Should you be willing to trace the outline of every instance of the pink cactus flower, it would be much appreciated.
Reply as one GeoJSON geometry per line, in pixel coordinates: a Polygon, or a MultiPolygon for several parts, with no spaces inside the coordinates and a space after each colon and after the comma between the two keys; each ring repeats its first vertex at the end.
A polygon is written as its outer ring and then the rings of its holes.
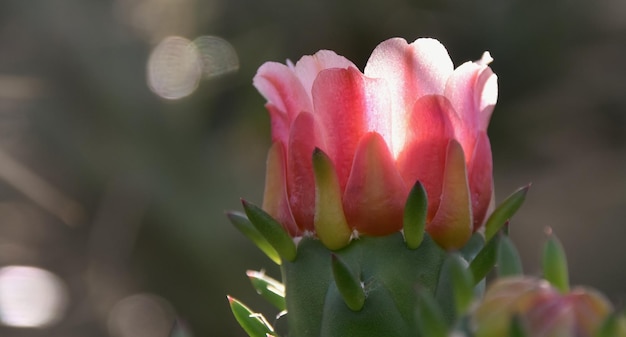
{"type": "Polygon", "coordinates": [[[337,216],[344,217],[349,230],[366,235],[382,236],[399,231],[402,227],[403,208],[409,191],[418,180],[422,183],[428,195],[427,231],[439,245],[447,249],[460,248],[485,221],[493,196],[491,147],[486,131],[497,97],[497,77],[487,65],[492,60],[487,52],[478,62],[467,62],[455,69],[445,47],[435,39],[419,39],[410,44],[400,38],[392,38],[376,46],[362,73],[353,63],[331,51],[323,50],[311,56],[304,56],[296,64],[268,62],[260,67],[254,79],[254,85],[267,100],[266,107],[270,114],[273,145],[268,156],[266,184],[263,208],[280,222],[293,237],[321,231],[315,218],[328,218],[319,215],[320,191],[316,187],[312,156],[316,148],[326,154],[332,163],[341,204],[337,216]]]}
{"type": "Polygon", "coordinates": [[[613,310],[609,301],[600,293],[593,289],[578,287],[563,295],[546,281],[526,276],[499,279],[490,285],[481,303],[477,306],[473,316],[473,323],[475,327],[475,336],[480,337],[489,337],[508,336],[511,320],[515,315],[519,318],[529,336],[538,337],[589,337],[594,336],[601,324],[613,310]]]}

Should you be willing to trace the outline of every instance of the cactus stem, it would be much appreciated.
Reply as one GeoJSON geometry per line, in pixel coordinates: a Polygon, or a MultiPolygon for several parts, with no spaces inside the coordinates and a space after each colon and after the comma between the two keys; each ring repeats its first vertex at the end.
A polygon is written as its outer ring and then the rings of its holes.
{"type": "Polygon", "coordinates": [[[346,305],[353,311],[359,311],[363,308],[365,301],[365,293],[363,287],[363,285],[346,264],[335,254],[331,254],[333,276],[337,287],[346,305]]]}

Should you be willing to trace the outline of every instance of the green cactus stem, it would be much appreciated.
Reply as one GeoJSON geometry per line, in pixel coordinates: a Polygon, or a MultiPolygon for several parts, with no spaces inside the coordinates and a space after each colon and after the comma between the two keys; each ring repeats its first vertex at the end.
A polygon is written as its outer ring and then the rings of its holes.
{"type": "MultiPolygon", "coordinates": [[[[407,248],[400,232],[386,237],[364,237],[352,241],[347,247],[333,252],[327,248],[318,240],[303,237],[298,246],[298,254],[295,260],[285,262],[282,267],[287,296],[287,315],[290,337],[398,336],[418,336],[418,331],[415,312],[418,301],[417,286],[434,294],[439,280],[439,273],[446,253],[426,235],[421,245],[415,250],[407,248]],[[364,303],[358,311],[348,306],[339,288],[346,287],[336,282],[337,267],[333,268],[333,253],[344,263],[343,272],[349,270],[351,275],[359,275],[359,282],[363,281],[364,303]]],[[[342,280],[347,277],[337,277],[342,280]]]]}

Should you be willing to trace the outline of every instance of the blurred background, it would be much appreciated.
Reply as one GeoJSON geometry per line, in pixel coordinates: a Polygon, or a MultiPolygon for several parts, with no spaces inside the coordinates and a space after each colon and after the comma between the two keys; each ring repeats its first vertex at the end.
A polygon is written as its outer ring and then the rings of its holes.
{"type": "Polygon", "coordinates": [[[265,156],[269,143],[269,121],[262,98],[250,84],[256,70],[263,62],[293,60],[321,49],[333,49],[362,68],[376,44],[390,37],[435,37],[444,43],[456,65],[479,58],[488,49],[495,60],[491,65],[499,77],[500,97],[489,129],[494,153],[497,200],[501,200],[519,186],[534,183],[526,203],[512,222],[512,237],[519,244],[527,273],[538,275],[544,228],[550,225],[562,240],[569,257],[572,282],[598,287],[621,308],[626,300],[626,32],[626,2],[622,0],[393,0],[382,1],[330,0],[207,0],[23,1],[2,0],[0,10],[0,336],[103,337],[166,337],[175,316],[183,318],[195,336],[245,336],[229,312],[226,295],[233,295],[261,312],[275,313],[254,294],[243,271],[264,268],[276,278],[279,270],[225,220],[224,210],[240,208],[239,197],[261,203],[265,156]]]}

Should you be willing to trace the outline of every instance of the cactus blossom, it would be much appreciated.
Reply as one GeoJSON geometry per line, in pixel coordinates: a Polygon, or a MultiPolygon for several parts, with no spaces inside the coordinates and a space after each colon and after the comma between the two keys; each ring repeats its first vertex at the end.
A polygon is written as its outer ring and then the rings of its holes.
{"type": "Polygon", "coordinates": [[[409,190],[419,181],[425,188],[428,198],[426,230],[439,245],[447,249],[459,249],[485,221],[493,195],[491,150],[486,131],[497,96],[497,77],[487,65],[492,59],[486,52],[480,61],[465,63],[455,69],[446,49],[435,39],[419,39],[410,44],[400,38],[393,38],[383,42],[375,48],[363,72],[347,59],[331,51],[324,50],[302,58],[294,64],[266,63],[260,67],[253,81],[255,86],[267,100],[266,107],[271,117],[272,146],[268,155],[266,183],[263,208],[294,237],[314,232],[330,248],[337,249],[346,245],[352,232],[375,236],[391,235],[402,228],[403,210],[409,190]]]}
{"type": "Polygon", "coordinates": [[[595,336],[602,323],[612,313],[612,307],[608,300],[600,293],[592,289],[579,287],[563,294],[546,281],[526,276],[499,279],[488,288],[484,298],[474,313],[473,318],[477,337],[506,336],[510,327],[511,319],[515,316],[520,320],[528,336],[539,337],[590,337],[595,336]]]}

